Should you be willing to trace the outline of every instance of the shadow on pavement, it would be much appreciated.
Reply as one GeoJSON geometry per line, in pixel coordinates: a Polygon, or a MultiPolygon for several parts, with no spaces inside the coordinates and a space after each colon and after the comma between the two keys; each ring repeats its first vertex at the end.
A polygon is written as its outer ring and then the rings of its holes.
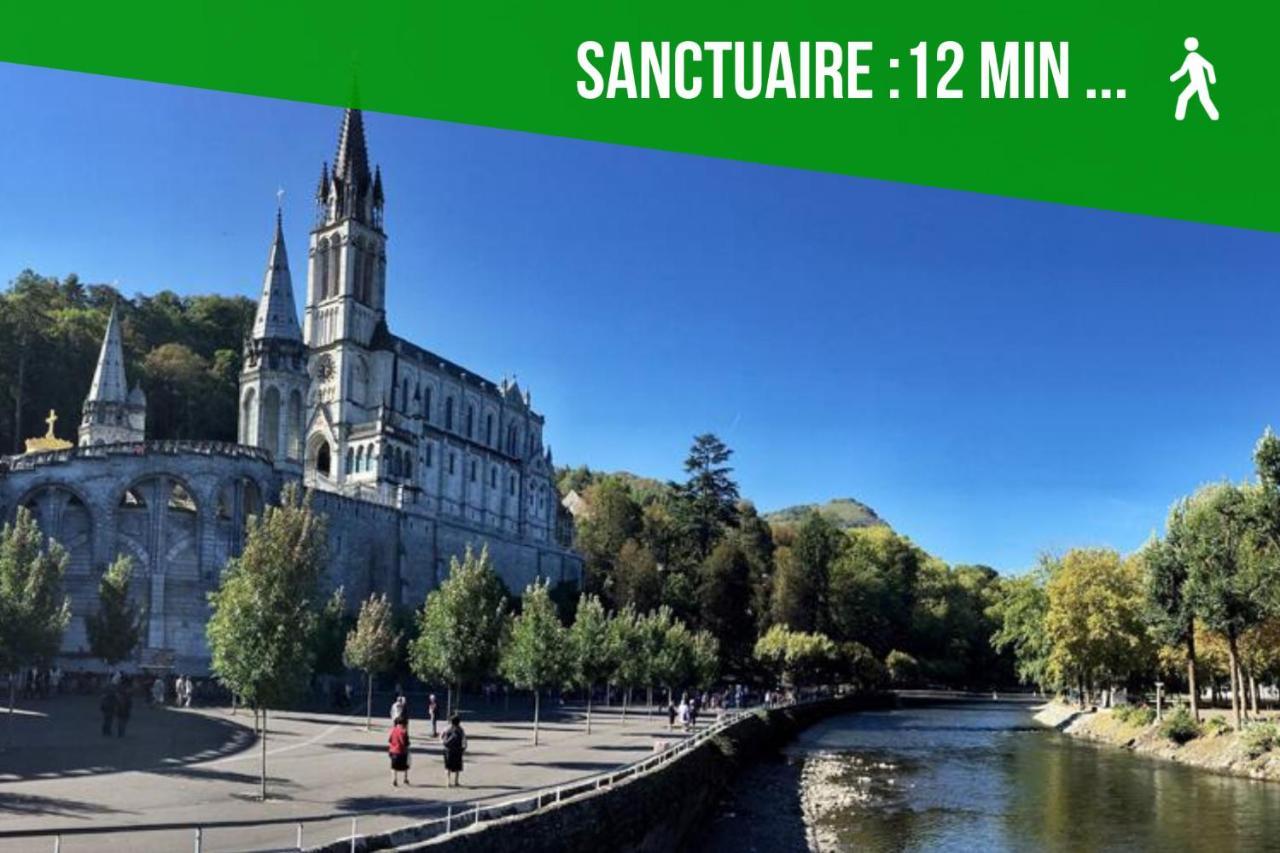
{"type": "Polygon", "coordinates": [[[257,738],[249,727],[234,721],[170,708],[154,708],[137,699],[124,736],[103,736],[97,696],[62,696],[35,704],[42,715],[15,716],[10,747],[0,753],[0,782],[67,777],[79,777],[126,771],[163,771],[238,753],[256,744],[257,738]]]}
{"type": "Polygon", "coordinates": [[[62,798],[20,794],[0,793],[0,814],[21,815],[40,815],[66,817],[86,817],[106,814],[133,813],[124,812],[97,804],[62,798]]]}

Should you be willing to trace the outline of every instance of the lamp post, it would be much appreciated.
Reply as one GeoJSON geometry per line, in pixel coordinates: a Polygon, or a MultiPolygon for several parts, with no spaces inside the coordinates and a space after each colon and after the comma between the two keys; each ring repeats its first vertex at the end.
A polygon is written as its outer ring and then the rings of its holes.
{"type": "Polygon", "coordinates": [[[1162,711],[1163,689],[1163,682],[1158,681],[1155,682],[1156,692],[1156,718],[1157,722],[1162,721],[1163,717],[1162,711]]]}

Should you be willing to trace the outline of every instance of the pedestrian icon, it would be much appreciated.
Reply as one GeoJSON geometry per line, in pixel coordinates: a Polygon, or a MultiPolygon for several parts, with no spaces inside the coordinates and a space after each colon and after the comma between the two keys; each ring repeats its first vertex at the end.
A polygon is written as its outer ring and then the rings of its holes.
{"type": "Polygon", "coordinates": [[[1183,42],[1188,54],[1179,70],[1169,78],[1172,83],[1184,76],[1188,77],[1188,82],[1178,99],[1175,114],[1176,120],[1181,121],[1185,120],[1188,103],[1193,96],[1198,96],[1201,104],[1211,120],[1218,121],[1219,113],[1210,96],[1209,86],[1216,84],[1216,80],[1213,65],[1196,52],[1199,46],[1198,40],[1194,37],[1189,37],[1183,42]]]}

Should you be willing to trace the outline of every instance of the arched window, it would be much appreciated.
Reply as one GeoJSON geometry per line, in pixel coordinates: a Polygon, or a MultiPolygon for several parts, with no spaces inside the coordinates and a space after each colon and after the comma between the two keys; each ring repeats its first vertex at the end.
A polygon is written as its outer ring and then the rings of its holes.
{"type": "Polygon", "coordinates": [[[301,458],[303,419],[303,409],[301,392],[295,388],[290,394],[288,403],[286,432],[287,436],[287,458],[295,461],[301,458]]]}
{"type": "Polygon", "coordinates": [[[406,413],[409,411],[409,386],[407,377],[402,380],[402,396],[400,410],[406,413]]]}
{"type": "Polygon", "coordinates": [[[473,460],[471,460],[469,468],[469,478],[470,482],[475,483],[477,479],[477,463],[473,460]]]}
{"type": "Polygon", "coordinates": [[[493,435],[494,419],[492,413],[489,413],[486,417],[485,444],[492,447],[493,441],[493,435]]]}
{"type": "Polygon", "coordinates": [[[474,406],[469,404],[467,409],[466,424],[466,434],[468,438],[473,438],[474,422],[475,411],[474,406]]]}
{"type": "Polygon", "coordinates": [[[329,251],[330,245],[327,238],[322,238],[317,245],[316,254],[316,278],[318,295],[321,300],[329,298],[329,251]]]}
{"type": "Polygon", "coordinates": [[[354,453],[352,449],[348,448],[346,453],[345,462],[345,473],[349,475],[349,474],[353,473],[354,467],[354,453]]]}
{"type": "Polygon", "coordinates": [[[367,247],[368,254],[363,269],[363,277],[362,290],[364,294],[363,300],[372,306],[374,302],[374,282],[375,270],[379,263],[379,259],[374,256],[374,244],[370,243],[367,247]]]}
{"type": "Polygon", "coordinates": [[[516,478],[514,474],[509,475],[508,490],[510,495],[514,496],[516,492],[516,478]]]}
{"type": "Polygon", "coordinates": [[[336,237],[329,245],[327,266],[326,285],[326,295],[335,297],[338,293],[340,262],[340,240],[336,237]]]}
{"type": "Polygon", "coordinates": [[[497,484],[497,466],[491,468],[490,477],[490,488],[496,488],[497,484]]]}
{"type": "Polygon", "coordinates": [[[256,391],[251,387],[245,394],[240,421],[240,443],[253,446],[256,442],[256,391]]]}
{"type": "Polygon", "coordinates": [[[350,244],[353,255],[353,278],[351,290],[356,299],[361,302],[366,301],[363,289],[363,274],[366,261],[366,257],[364,241],[362,239],[354,241],[350,244]]]}
{"type": "Polygon", "coordinates": [[[422,415],[425,421],[429,423],[431,419],[432,388],[428,385],[424,390],[422,397],[422,415]]]}
{"type": "Polygon", "coordinates": [[[324,477],[331,477],[331,451],[328,442],[322,442],[318,448],[316,453],[315,470],[324,477]]]}
{"type": "Polygon", "coordinates": [[[263,398],[263,416],[262,433],[258,445],[270,451],[276,459],[284,458],[283,435],[281,428],[281,399],[279,390],[273,386],[267,389],[263,398]]]}
{"type": "Polygon", "coordinates": [[[453,429],[453,423],[454,401],[452,396],[446,397],[445,412],[445,427],[448,431],[453,429]]]}
{"type": "Polygon", "coordinates": [[[403,457],[403,471],[402,475],[405,480],[412,480],[412,466],[411,455],[407,450],[403,457]]]}
{"type": "Polygon", "coordinates": [[[425,463],[426,467],[432,467],[433,463],[433,444],[427,443],[425,447],[425,463]]]}

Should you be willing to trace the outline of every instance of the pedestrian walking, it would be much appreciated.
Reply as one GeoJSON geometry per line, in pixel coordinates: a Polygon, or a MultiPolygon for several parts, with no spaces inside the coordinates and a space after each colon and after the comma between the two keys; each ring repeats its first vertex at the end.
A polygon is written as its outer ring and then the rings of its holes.
{"type": "Polygon", "coordinates": [[[697,720],[701,704],[700,696],[696,695],[689,701],[689,714],[690,728],[696,730],[697,720]]]}
{"type": "Polygon", "coordinates": [[[102,736],[110,737],[114,720],[117,708],[117,699],[114,687],[110,685],[100,700],[100,709],[102,717],[102,736]]]}
{"type": "Polygon", "coordinates": [[[391,708],[390,717],[393,726],[398,719],[405,718],[407,724],[407,705],[406,698],[402,695],[397,695],[391,708]]]}
{"type": "Polygon", "coordinates": [[[683,696],[677,710],[677,715],[683,730],[688,731],[690,726],[690,708],[687,696],[683,696]]]}
{"type": "Polygon", "coordinates": [[[406,718],[398,717],[393,724],[389,736],[389,753],[393,779],[393,787],[398,785],[399,775],[403,774],[405,786],[410,786],[408,774],[410,765],[410,743],[406,718]]]}
{"type": "Polygon", "coordinates": [[[460,786],[460,774],[463,769],[463,756],[467,748],[467,741],[465,732],[460,723],[460,715],[455,713],[450,718],[448,727],[441,736],[441,740],[443,747],[447,781],[447,787],[453,787],[460,786]]]}
{"type": "Polygon", "coordinates": [[[117,697],[115,713],[116,719],[116,731],[117,737],[124,737],[126,729],[132,711],[132,697],[128,679],[122,679],[121,684],[116,688],[117,697]]]}
{"type": "Polygon", "coordinates": [[[162,676],[158,676],[153,679],[150,692],[152,704],[159,707],[164,707],[166,695],[164,679],[162,676]]]}
{"type": "Polygon", "coordinates": [[[439,734],[437,729],[439,714],[439,706],[435,694],[430,694],[428,698],[428,706],[427,704],[428,716],[431,727],[431,738],[438,738],[439,734]]]}
{"type": "Polygon", "coordinates": [[[668,731],[673,730],[677,714],[677,710],[673,701],[669,697],[667,709],[668,731]]]}

